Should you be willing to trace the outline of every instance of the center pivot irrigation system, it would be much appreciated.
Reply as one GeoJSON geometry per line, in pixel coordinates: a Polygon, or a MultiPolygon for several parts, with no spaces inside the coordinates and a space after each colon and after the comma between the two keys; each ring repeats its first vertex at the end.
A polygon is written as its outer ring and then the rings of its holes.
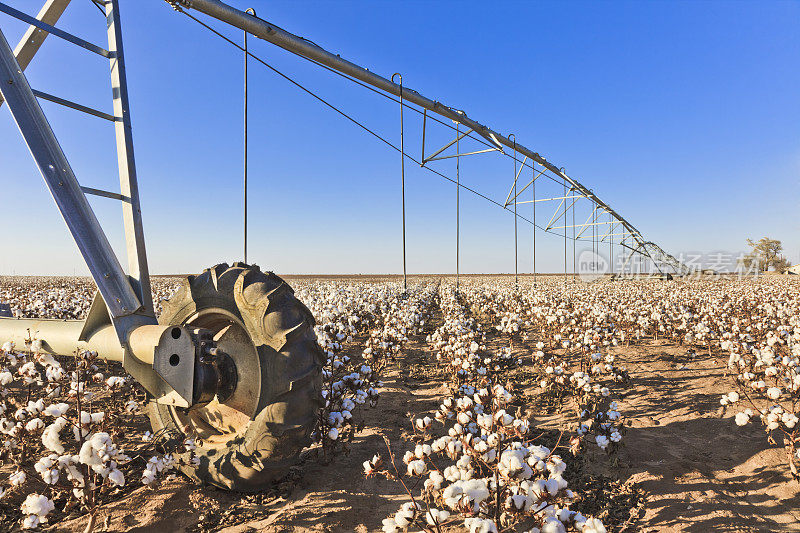
{"type": "MultiPolygon", "coordinates": [[[[287,470],[313,431],[321,398],[321,369],[325,358],[313,334],[314,319],[283,279],[245,263],[221,264],[186,278],[157,320],[152,300],[135,166],[118,0],[89,0],[106,15],[108,46],[107,50],[54,26],[71,0],[48,0],[35,18],[0,2],[0,11],[30,25],[14,51],[0,30],[0,105],[7,105],[99,289],[84,321],[0,318],[0,338],[13,341],[20,350],[41,350],[58,355],[69,355],[80,349],[96,351],[101,358],[118,361],[150,394],[149,412],[154,431],[167,437],[200,436],[199,465],[186,466],[189,475],[225,488],[254,491],[287,470]],[[113,103],[111,114],[31,88],[24,71],[49,34],[58,37],[109,60],[113,103]],[[114,123],[121,190],[117,193],[85,187],[78,182],[37,99],[48,100],[114,123]],[[101,196],[122,202],[128,267],[124,272],[85,195],[101,196]]],[[[402,180],[406,158],[447,179],[451,179],[427,164],[437,160],[456,158],[456,190],[466,189],[510,211],[512,203],[515,217],[515,245],[518,218],[534,224],[534,274],[536,228],[565,237],[565,271],[567,229],[571,229],[573,243],[592,227],[594,245],[620,235],[618,244],[630,252],[626,264],[634,254],[650,258],[661,275],[689,273],[686,267],[653,243],[585,186],[535,152],[473,120],[465,114],[403,86],[399,73],[388,80],[255,16],[215,0],[171,0],[172,7],[210,29],[268,67],[274,69],[237,44],[191,15],[193,9],[287,50],[401,104],[401,144],[399,148],[282,73],[278,73],[400,152],[402,180]],[[460,184],[457,164],[461,157],[495,151],[514,160],[514,180],[504,204],[460,184]],[[402,110],[407,109],[423,115],[422,156],[418,161],[404,151],[402,110]],[[517,204],[560,201],[545,228],[517,214],[517,204]],[[425,138],[428,119],[456,130],[453,141],[425,156],[425,138]],[[563,196],[535,198],[535,181],[543,176],[563,187],[563,196]],[[575,224],[575,204],[580,198],[591,203],[590,215],[583,224],[575,224]],[[484,146],[461,154],[461,144],[469,140],[484,146]],[[519,201],[520,194],[531,186],[533,200],[519,201]],[[531,179],[519,179],[524,168],[531,169],[531,179]],[[566,221],[571,208],[573,222],[566,221]]],[[[405,232],[403,228],[403,255],[405,276],[405,232]]]]}

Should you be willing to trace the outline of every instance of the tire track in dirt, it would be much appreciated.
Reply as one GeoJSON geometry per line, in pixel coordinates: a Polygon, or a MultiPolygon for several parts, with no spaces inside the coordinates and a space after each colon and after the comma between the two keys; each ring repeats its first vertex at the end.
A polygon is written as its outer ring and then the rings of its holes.
{"type": "Polygon", "coordinates": [[[643,345],[612,350],[619,362],[632,370],[630,387],[620,400],[621,410],[631,422],[620,453],[621,467],[618,474],[636,482],[649,493],[644,515],[637,524],[637,530],[644,532],[679,531],[740,531],[765,532],[798,530],[796,511],[800,500],[783,464],[781,447],[768,447],[765,432],[756,426],[738,427],[732,420],[735,410],[723,411],[719,401],[722,394],[732,390],[732,383],[725,373],[724,362],[704,354],[688,360],[685,348],[662,341],[646,341],[643,345]]]}

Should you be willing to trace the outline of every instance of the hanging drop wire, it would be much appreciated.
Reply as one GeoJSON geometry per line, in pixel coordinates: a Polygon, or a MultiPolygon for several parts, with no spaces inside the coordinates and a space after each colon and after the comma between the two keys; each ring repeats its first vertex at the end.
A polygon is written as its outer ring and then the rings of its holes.
{"type": "MultiPolygon", "coordinates": [[[[575,211],[576,207],[574,202],[571,209],[572,213],[572,246],[573,252],[572,257],[573,261],[572,280],[573,283],[576,282],[576,240],[575,235],[576,231],[575,224],[575,211]]],[[[570,196],[575,191],[572,187],[570,190],[570,196]]]]}
{"type": "MultiPolygon", "coordinates": [[[[248,210],[248,200],[247,196],[248,192],[248,57],[249,59],[247,33],[245,30],[244,35],[244,91],[243,122],[243,261],[247,264],[248,210]]],[[[245,12],[256,16],[254,8],[248,8],[245,12]]]]}
{"type": "MultiPolygon", "coordinates": [[[[364,124],[307,87],[268,63],[260,57],[248,52],[249,56],[262,65],[358,127],[379,141],[402,155],[426,170],[445,180],[455,183],[454,179],[426,165],[421,161],[408,154],[404,154],[399,147],[364,124]]],[[[244,47],[218,31],[183,9],[178,8],[177,11],[183,14],[193,21],[229,44],[244,52],[244,47]]],[[[332,69],[307,58],[299,56],[315,64],[387,98],[396,102],[400,101],[392,97],[332,69]]],[[[508,209],[505,205],[493,199],[488,195],[466,185],[460,187],[479,197],[483,200],[501,209],[508,209]]],[[[557,184],[559,180],[563,181],[563,178],[543,173],[538,177],[543,177],[557,184]]],[[[494,147],[480,138],[469,135],[469,138],[488,147],[494,147]]],[[[404,102],[403,106],[419,114],[424,113],[404,102]]],[[[453,127],[430,115],[428,118],[448,127],[453,127]]],[[[554,235],[558,235],[556,230],[549,230],[540,226],[539,229],[554,235]]],[[[522,220],[531,223],[527,218],[519,215],[522,220]]]]}
{"type": "Polygon", "coordinates": [[[515,275],[515,290],[518,290],[518,257],[517,234],[517,228],[518,224],[517,217],[517,164],[515,135],[513,133],[508,136],[509,140],[513,138],[514,154],[513,161],[514,159],[514,180],[513,185],[514,193],[514,253],[515,275]]]}
{"type": "Polygon", "coordinates": [[[458,296],[459,290],[459,274],[460,230],[460,161],[459,128],[460,124],[456,121],[456,205],[456,293],[458,296]]]}
{"type": "Polygon", "coordinates": [[[599,248],[596,239],[597,234],[596,233],[597,211],[597,205],[595,204],[593,212],[592,220],[593,224],[592,229],[592,242],[593,260],[595,267],[596,271],[599,264],[597,257],[599,254],[599,248]]]}
{"type": "Polygon", "coordinates": [[[403,281],[404,293],[407,293],[406,249],[405,212],[404,174],[404,163],[405,159],[404,144],[403,96],[403,85],[402,76],[399,72],[392,75],[391,81],[394,83],[395,77],[399,77],[400,96],[399,94],[400,104],[400,131],[401,173],[401,195],[402,217],[402,243],[403,265],[403,281]]]}
{"type": "MultiPolygon", "coordinates": [[[[564,202],[564,212],[563,210],[564,226],[563,232],[564,240],[564,258],[563,262],[564,272],[564,282],[566,285],[567,279],[567,231],[566,227],[567,223],[567,205],[566,200],[564,202]]],[[[563,180],[563,194],[564,198],[568,197],[567,196],[567,191],[566,180],[563,180]]]]}
{"type": "Polygon", "coordinates": [[[532,167],[533,169],[532,174],[533,182],[532,180],[533,218],[533,254],[533,282],[534,288],[536,285],[536,227],[535,223],[536,219],[536,203],[535,182],[536,178],[535,161],[532,161],[532,167]]]}
{"type": "Polygon", "coordinates": [[[614,231],[613,217],[611,213],[609,212],[609,259],[609,268],[610,278],[613,278],[614,272],[613,245],[613,229],[614,231]]]}

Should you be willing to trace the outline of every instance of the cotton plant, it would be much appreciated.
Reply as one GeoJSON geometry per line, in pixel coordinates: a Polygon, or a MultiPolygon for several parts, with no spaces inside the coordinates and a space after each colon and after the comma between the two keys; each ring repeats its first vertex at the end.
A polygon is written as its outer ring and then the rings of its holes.
{"type": "Polygon", "coordinates": [[[317,340],[326,355],[327,362],[323,370],[324,385],[322,393],[325,404],[319,414],[318,423],[312,439],[321,445],[323,457],[327,458],[346,449],[346,444],[351,441],[358,427],[353,416],[356,409],[364,405],[375,406],[379,398],[379,390],[382,385],[381,376],[389,360],[397,356],[408,341],[408,335],[419,332],[424,325],[433,296],[433,288],[427,285],[414,288],[407,296],[395,288],[391,290],[384,286],[380,305],[365,307],[355,306],[356,302],[363,302],[367,295],[354,299],[347,298],[352,292],[345,293],[344,298],[334,307],[328,303],[322,306],[325,311],[323,323],[316,326],[317,340]],[[343,352],[344,342],[353,342],[355,335],[367,335],[360,354],[354,357],[343,352]],[[347,308],[349,303],[354,305],[352,309],[347,308]]]}
{"type": "Polygon", "coordinates": [[[388,533],[417,529],[425,531],[442,531],[443,527],[459,526],[471,532],[495,532],[513,529],[542,532],[564,531],[568,528],[588,532],[587,525],[595,531],[606,531],[601,522],[570,510],[569,506],[575,497],[563,475],[567,465],[549,448],[535,444],[530,422],[509,407],[515,396],[499,384],[493,384],[490,378],[476,374],[473,382],[450,386],[456,393],[443,398],[434,418],[427,416],[416,418],[413,422],[416,445],[399,460],[389,451],[386,460],[378,454],[363,464],[366,476],[380,475],[401,482],[410,500],[402,505],[397,512],[383,520],[382,529],[388,533]],[[434,419],[440,421],[444,434],[436,438],[434,434],[434,419]],[[423,487],[417,495],[410,488],[414,480],[423,487]]]}
{"type": "Polygon", "coordinates": [[[783,315],[783,323],[755,322],[757,334],[751,328],[749,332],[725,333],[720,347],[729,352],[728,367],[734,378],[737,389],[722,395],[720,402],[723,407],[729,406],[736,409],[734,420],[737,426],[746,426],[752,422],[760,424],[767,433],[769,443],[776,444],[776,436],[781,435],[786,453],[786,460],[792,477],[800,482],[800,389],[800,319],[797,315],[791,316],[783,315]]]}
{"type": "Polygon", "coordinates": [[[623,416],[619,411],[618,403],[613,400],[611,387],[623,381],[617,378],[618,374],[613,372],[613,356],[604,357],[600,354],[593,354],[592,361],[608,361],[594,365],[591,372],[577,370],[560,357],[552,356],[548,357],[543,354],[534,360],[532,367],[541,395],[551,398],[561,404],[570,404],[574,410],[577,419],[576,434],[572,440],[573,449],[577,451],[585,441],[593,442],[603,451],[609,454],[616,452],[625,433],[623,416]],[[610,371],[595,372],[598,365],[608,365],[610,371]]]}
{"type": "MultiPolygon", "coordinates": [[[[4,482],[0,479],[0,490],[6,499],[12,497],[25,498],[19,509],[22,529],[32,529],[48,524],[55,509],[68,510],[76,508],[89,512],[131,483],[136,484],[139,476],[146,485],[155,481],[142,472],[142,460],[127,454],[117,440],[117,421],[124,416],[130,416],[139,411],[139,402],[122,393],[131,386],[124,377],[104,374],[95,352],[80,351],[70,358],[58,358],[41,351],[41,343],[31,342],[28,347],[34,349],[33,353],[26,354],[15,352],[12,343],[4,343],[0,348],[0,396],[0,436],[3,445],[0,454],[1,462],[15,465],[15,469],[4,482]],[[101,396],[107,398],[106,412],[95,408],[101,396]]],[[[160,473],[174,466],[170,464],[157,469],[160,473]]]]}
{"type": "MultiPolygon", "coordinates": [[[[22,318],[84,319],[88,312],[97,290],[93,281],[89,277],[42,276],[4,276],[0,281],[0,302],[9,304],[15,317],[22,318]]],[[[169,297],[180,286],[176,278],[153,278],[151,282],[156,310],[160,312],[160,301],[169,297]]]]}

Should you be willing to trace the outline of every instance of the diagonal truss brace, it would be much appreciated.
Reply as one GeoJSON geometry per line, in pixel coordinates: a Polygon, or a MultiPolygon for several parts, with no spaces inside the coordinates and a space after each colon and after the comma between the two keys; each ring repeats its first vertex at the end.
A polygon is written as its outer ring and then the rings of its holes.
{"type": "MultiPolygon", "coordinates": [[[[14,50],[14,55],[21,69],[24,71],[47,37],[49,33],[31,24],[14,50]]],[[[52,26],[54,26],[70,2],[70,0],[48,0],[41,9],[36,18],[40,21],[52,26]]],[[[0,107],[5,100],[0,95],[0,107]]]]}
{"type": "MultiPolygon", "coordinates": [[[[581,196],[577,196],[565,195],[561,200],[561,201],[556,208],[553,215],[546,226],[545,231],[552,229],[554,229],[552,225],[556,222],[563,216],[564,216],[568,213],[570,208],[572,208],[581,196]],[[574,198],[571,203],[567,206],[561,212],[561,208],[565,201],[570,198],[574,198]]],[[[573,227],[571,226],[563,226],[566,227],[573,227]]],[[[574,189],[570,189],[571,192],[574,189]]]]}
{"type": "MultiPolygon", "coordinates": [[[[507,207],[511,203],[509,200],[511,196],[515,191],[518,179],[522,171],[525,167],[525,163],[528,159],[526,155],[520,167],[518,172],[516,174],[510,190],[508,194],[505,202],[503,207],[507,207]]],[[[518,198],[519,194],[518,192],[514,197],[514,201],[516,204],[516,199],[518,198]]]]}
{"type": "MultiPolygon", "coordinates": [[[[510,192],[508,198],[507,196],[505,207],[516,201],[517,204],[525,204],[544,201],[552,200],[561,198],[556,198],[520,201],[517,201],[517,198],[540,177],[546,172],[546,169],[543,169],[536,175],[521,189],[517,193],[512,199],[511,194],[514,188],[513,184],[510,192]]],[[[524,159],[520,171],[521,173],[522,168],[525,168],[524,159]]],[[[535,162],[532,162],[534,173],[535,171],[535,162]]]]}
{"type": "MultiPolygon", "coordinates": [[[[53,26],[63,13],[70,0],[47,0],[35,19],[0,2],[0,10],[31,25],[10,57],[3,57],[3,66],[9,77],[8,84],[17,86],[5,89],[17,102],[11,111],[78,245],[117,326],[123,316],[141,315],[133,321],[154,321],[154,314],[141,220],[141,215],[134,161],[130,119],[119,18],[119,0],[104,1],[107,24],[109,51],[104,50],[53,26]],[[109,59],[113,99],[113,116],[30,88],[23,73],[49,33],[51,33],[109,59]],[[38,103],[28,101],[28,91],[34,96],[115,122],[121,194],[80,186],[77,181],[38,103]],[[102,196],[122,201],[130,275],[119,274],[119,263],[86,200],[85,194],[102,196]],[[67,187],[70,194],[59,196],[59,189],[53,189],[47,173],[54,169],[72,176],[58,180],[60,187],[67,187]],[[105,268],[97,269],[86,252],[92,248],[105,268]],[[130,298],[129,289],[133,292],[134,299],[130,298]],[[98,270],[103,270],[101,278],[98,274],[98,270]],[[106,280],[113,280],[111,286],[106,280]]],[[[0,88],[0,105],[3,101],[3,94],[0,88]]]]}
{"type": "MultiPolygon", "coordinates": [[[[496,140],[488,139],[497,147],[480,150],[443,156],[439,155],[454,145],[464,138],[469,136],[474,130],[470,128],[462,134],[457,133],[456,138],[439,149],[429,156],[425,157],[425,146],[427,115],[427,110],[424,111],[423,118],[422,145],[422,150],[420,166],[424,166],[428,162],[448,159],[465,156],[474,155],[498,151],[503,151],[501,146],[496,140]]],[[[458,124],[458,121],[453,121],[458,124]]]]}
{"type": "Polygon", "coordinates": [[[113,317],[122,317],[135,313],[142,305],[134,292],[82,190],[45,116],[1,30],[0,31],[0,90],[21,133],[24,138],[57,205],[84,258],[113,317]]]}

